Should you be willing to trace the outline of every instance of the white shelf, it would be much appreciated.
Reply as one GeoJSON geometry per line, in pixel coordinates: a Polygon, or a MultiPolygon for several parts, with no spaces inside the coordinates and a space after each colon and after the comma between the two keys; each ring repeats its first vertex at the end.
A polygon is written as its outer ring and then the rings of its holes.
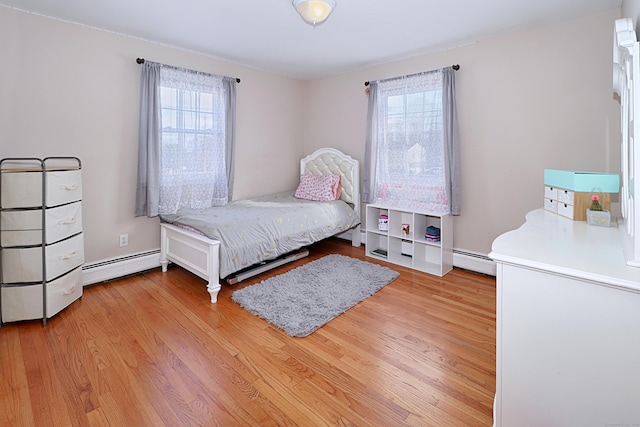
{"type": "Polygon", "coordinates": [[[386,206],[371,204],[366,206],[366,255],[434,275],[443,276],[451,270],[453,265],[452,245],[453,239],[451,216],[412,211],[405,209],[398,209],[386,206]],[[427,241],[424,236],[428,226],[434,226],[440,229],[441,241],[437,242],[427,241]],[[378,230],[378,219],[382,215],[388,215],[388,230],[378,230]],[[380,255],[372,252],[378,249],[387,251],[387,256],[380,255]],[[409,225],[409,233],[403,235],[403,225],[409,225]]]}

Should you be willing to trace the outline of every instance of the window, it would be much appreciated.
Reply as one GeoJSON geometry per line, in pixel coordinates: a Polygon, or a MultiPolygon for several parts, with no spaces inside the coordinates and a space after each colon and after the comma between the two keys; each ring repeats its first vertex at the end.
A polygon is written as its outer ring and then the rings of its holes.
{"type": "Polygon", "coordinates": [[[136,215],[154,216],[164,214],[172,214],[183,208],[203,208],[225,205],[231,197],[235,110],[235,80],[228,78],[154,63],[144,62],[143,67],[139,162],[138,191],[136,205],[136,215]]]}
{"type": "Polygon", "coordinates": [[[160,213],[172,213],[181,208],[203,208],[227,204],[228,199],[225,160],[225,100],[222,79],[211,75],[172,68],[163,67],[161,71],[160,92],[161,125],[160,164],[160,213]]]}
{"type": "Polygon", "coordinates": [[[451,213],[451,200],[447,159],[447,145],[445,141],[445,117],[449,117],[443,108],[443,71],[439,70],[431,72],[371,83],[369,114],[370,127],[367,144],[368,155],[366,156],[365,191],[367,202],[442,214],[451,213]]]}

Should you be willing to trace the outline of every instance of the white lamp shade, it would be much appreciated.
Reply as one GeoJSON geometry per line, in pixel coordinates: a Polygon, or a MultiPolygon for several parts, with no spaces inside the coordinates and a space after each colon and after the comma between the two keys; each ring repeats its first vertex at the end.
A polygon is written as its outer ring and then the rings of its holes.
{"type": "Polygon", "coordinates": [[[293,0],[293,5],[304,20],[308,23],[315,26],[325,21],[336,6],[335,0],[293,0]]]}

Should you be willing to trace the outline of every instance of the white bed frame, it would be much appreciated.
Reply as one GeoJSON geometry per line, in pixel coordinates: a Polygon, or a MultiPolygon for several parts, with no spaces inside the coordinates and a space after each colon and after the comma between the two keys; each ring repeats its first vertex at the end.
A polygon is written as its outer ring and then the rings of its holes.
{"type": "MultiPolygon", "coordinates": [[[[211,296],[211,303],[217,302],[217,295],[221,288],[219,273],[219,250],[220,242],[191,231],[166,223],[161,223],[161,243],[160,262],[163,272],[167,271],[168,262],[173,262],[207,281],[207,290],[211,296]]],[[[353,205],[354,210],[361,219],[359,167],[358,161],[336,149],[330,148],[323,148],[302,159],[300,166],[300,173],[317,175],[334,174],[341,174],[342,193],[341,199],[353,205]]],[[[295,254],[258,267],[252,274],[245,273],[246,278],[302,257],[295,254]]],[[[360,247],[360,225],[351,230],[351,240],[353,246],[360,247]]]]}

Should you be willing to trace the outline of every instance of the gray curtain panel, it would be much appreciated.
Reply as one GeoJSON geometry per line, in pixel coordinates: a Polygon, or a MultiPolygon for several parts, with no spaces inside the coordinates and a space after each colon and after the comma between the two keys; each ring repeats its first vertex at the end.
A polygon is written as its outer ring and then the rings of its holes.
{"type": "Polygon", "coordinates": [[[224,87],[227,94],[226,101],[226,129],[225,133],[226,139],[226,144],[225,148],[226,158],[227,183],[228,189],[228,201],[233,201],[233,195],[234,176],[235,166],[235,150],[236,128],[236,79],[234,78],[225,77],[223,80],[224,87]]]}
{"type": "Polygon", "coordinates": [[[455,75],[456,71],[449,67],[442,70],[443,74],[443,133],[445,149],[445,168],[446,190],[452,215],[460,215],[460,174],[458,126],[456,107],[455,80],[455,75]]]}
{"type": "Polygon", "coordinates": [[[159,176],[160,154],[160,104],[159,93],[161,64],[146,61],[142,64],[141,85],[141,97],[139,133],[138,169],[135,216],[145,216],[153,217],[159,215],[159,176]]]}
{"type": "Polygon", "coordinates": [[[361,195],[363,203],[374,203],[374,188],[376,168],[377,138],[377,125],[378,121],[377,114],[377,90],[378,86],[377,82],[370,82],[369,87],[369,94],[367,120],[366,139],[365,144],[364,175],[362,181],[361,195]]]}

